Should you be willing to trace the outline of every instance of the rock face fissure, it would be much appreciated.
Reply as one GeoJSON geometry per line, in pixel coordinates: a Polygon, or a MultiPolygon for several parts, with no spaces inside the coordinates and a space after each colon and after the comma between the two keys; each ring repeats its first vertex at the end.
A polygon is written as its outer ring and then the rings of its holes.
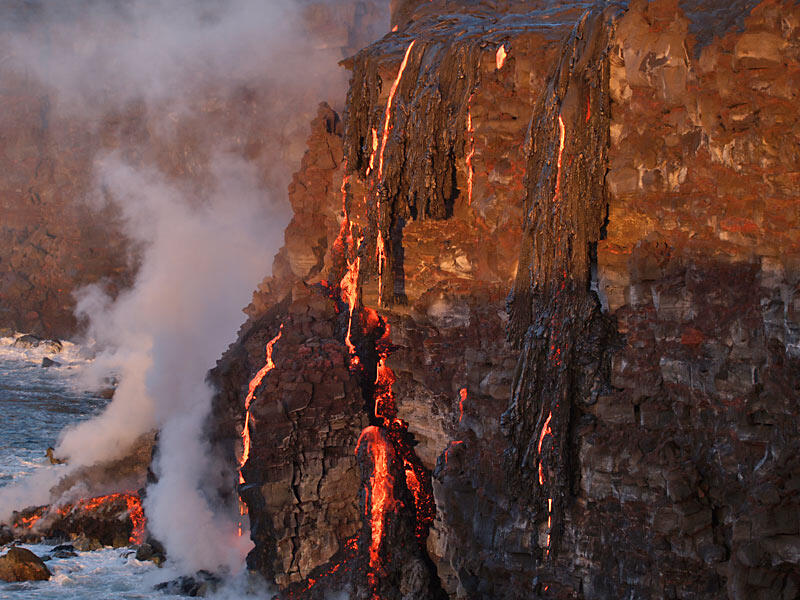
{"type": "Polygon", "coordinates": [[[609,75],[609,40],[616,8],[587,12],[572,31],[532,117],[527,137],[527,169],[526,210],[518,272],[509,300],[509,334],[520,354],[514,377],[511,404],[502,419],[510,444],[505,453],[505,468],[516,500],[529,503],[546,529],[544,549],[546,557],[557,551],[563,509],[574,493],[576,449],[573,442],[575,422],[581,415],[581,406],[594,403],[609,386],[610,354],[613,327],[601,313],[597,296],[591,289],[591,250],[600,238],[607,211],[605,180],[608,156],[610,114],[609,75]]]}

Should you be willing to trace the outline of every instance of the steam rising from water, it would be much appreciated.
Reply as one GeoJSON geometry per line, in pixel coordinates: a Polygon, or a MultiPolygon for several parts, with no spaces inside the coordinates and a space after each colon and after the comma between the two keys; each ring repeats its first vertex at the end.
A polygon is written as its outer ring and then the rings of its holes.
{"type": "MultiPolygon", "coordinates": [[[[103,414],[64,433],[56,452],[67,457],[72,468],[122,456],[139,434],[159,428],[159,454],[153,466],[159,482],[149,487],[145,504],[149,526],[181,570],[241,568],[248,543],[236,537],[234,522],[208,501],[202,485],[213,468],[202,432],[213,392],[205,383],[205,375],[235,336],[253,288],[268,272],[288,217],[284,190],[299,154],[285,151],[274,139],[266,141],[271,157],[257,168],[242,155],[214,146],[215,132],[198,133],[207,142],[208,170],[201,183],[164,174],[149,148],[126,148],[96,156],[94,202],[118,207],[124,233],[132,242],[139,266],[134,286],[112,301],[100,284],[80,291],[77,313],[89,321],[89,334],[101,350],[91,369],[97,378],[116,371],[121,378],[114,399],[103,414]],[[278,178],[266,171],[277,166],[278,178]]],[[[100,3],[89,0],[67,0],[40,4],[31,29],[4,41],[11,50],[10,60],[51,90],[53,111],[92,124],[135,103],[143,104],[150,136],[177,136],[174,124],[182,114],[202,124],[206,110],[197,104],[215,99],[207,90],[217,90],[223,99],[248,84],[270,90],[267,127],[303,144],[309,119],[304,117],[302,131],[292,131],[286,115],[309,114],[319,101],[343,99],[344,75],[335,63],[343,57],[337,45],[307,30],[300,4],[286,0],[136,0],[126,3],[100,3]]],[[[47,500],[40,497],[48,485],[39,481],[37,494],[29,488],[14,508],[47,500]]],[[[1,512],[9,510],[13,489],[0,492],[1,512]]]]}

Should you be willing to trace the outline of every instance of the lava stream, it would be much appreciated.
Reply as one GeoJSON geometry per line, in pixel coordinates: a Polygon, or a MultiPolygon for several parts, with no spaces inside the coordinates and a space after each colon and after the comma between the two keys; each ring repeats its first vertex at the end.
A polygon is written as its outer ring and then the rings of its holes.
{"type": "Polygon", "coordinates": [[[238,470],[240,484],[245,482],[242,470],[249,457],[251,442],[249,427],[250,417],[250,406],[256,390],[268,372],[274,369],[274,363],[272,359],[273,348],[275,344],[280,338],[282,334],[283,324],[281,324],[278,334],[266,344],[266,361],[264,367],[261,368],[251,380],[248,387],[248,392],[245,402],[245,415],[244,426],[241,434],[243,441],[243,451],[238,470]]]}
{"type": "Polygon", "coordinates": [[[467,187],[468,205],[472,204],[473,186],[474,170],[472,162],[475,152],[474,132],[471,114],[470,103],[472,98],[472,94],[468,100],[467,109],[467,133],[469,133],[470,143],[469,151],[467,152],[465,160],[467,168],[467,187]]]}
{"type": "Polygon", "coordinates": [[[497,70],[501,70],[507,57],[507,53],[503,44],[497,49],[496,56],[496,66],[497,70]]]}
{"type": "Polygon", "coordinates": [[[375,573],[381,566],[379,552],[384,533],[385,519],[388,512],[394,509],[395,503],[393,492],[394,479],[389,472],[389,460],[395,451],[377,426],[368,426],[362,432],[357,444],[356,453],[360,449],[362,442],[366,442],[368,452],[372,459],[373,471],[368,488],[369,492],[367,502],[369,510],[370,527],[371,531],[370,556],[371,579],[375,578],[375,573]]]}
{"type": "Polygon", "coordinates": [[[416,40],[412,40],[406,51],[395,80],[390,90],[385,111],[383,134],[380,148],[378,172],[378,180],[382,179],[383,171],[384,153],[388,137],[388,133],[390,128],[391,110],[393,100],[409,58],[410,53],[414,45],[416,40]]]}

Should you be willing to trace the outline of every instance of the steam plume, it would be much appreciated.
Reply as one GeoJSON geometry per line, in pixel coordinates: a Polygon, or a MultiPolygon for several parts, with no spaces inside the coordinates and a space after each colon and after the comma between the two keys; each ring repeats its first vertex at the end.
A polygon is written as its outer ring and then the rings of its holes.
{"type": "MultiPolygon", "coordinates": [[[[151,530],[163,541],[181,571],[242,567],[245,547],[235,536],[235,525],[206,500],[202,482],[208,470],[206,444],[201,433],[212,395],[204,376],[234,337],[255,284],[267,274],[288,217],[284,190],[303,148],[309,116],[322,98],[340,107],[346,78],[336,66],[348,36],[315,33],[304,26],[311,5],[283,0],[133,0],[127,3],[68,0],[57,2],[29,2],[11,34],[4,32],[0,45],[9,50],[7,67],[37,78],[52,97],[53,118],[73,118],[100,132],[100,121],[137,103],[146,118],[150,137],[177,138],[176,124],[182,117],[194,118],[195,134],[203,141],[208,159],[199,177],[180,177],[161,166],[146,143],[96,155],[94,201],[115,206],[119,212],[124,235],[131,240],[139,267],[133,287],[112,300],[101,284],[80,290],[77,312],[89,322],[88,332],[101,350],[93,366],[96,375],[118,372],[121,381],[106,412],[65,432],[56,450],[75,467],[121,456],[142,432],[160,429],[159,454],[154,467],[159,482],[149,488],[145,508],[151,530]],[[221,131],[203,127],[210,105],[249,87],[268,91],[269,106],[259,106],[260,123],[269,134],[267,160],[251,161],[244,152],[217,144],[221,131]]],[[[0,491],[0,513],[10,510],[16,491],[0,491]]],[[[44,500],[27,496],[26,505],[44,500]]]]}

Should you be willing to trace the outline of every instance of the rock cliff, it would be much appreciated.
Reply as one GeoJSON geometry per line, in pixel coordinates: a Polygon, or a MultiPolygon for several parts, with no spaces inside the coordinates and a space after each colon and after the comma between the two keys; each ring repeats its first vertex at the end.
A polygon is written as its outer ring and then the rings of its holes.
{"type": "Polygon", "coordinates": [[[260,284],[239,337],[212,374],[219,388],[210,429],[233,474],[244,457],[239,494],[249,512],[254,543],[248,565],[275,579],[286,597],[320,598],[325,589],[344,589],[354,598],[796,598],[800,590],[798,415],[800,396],[800,250],[798,228],[800,13],[792,2],[722,4],[663,1],[617,5],[460,2],[393,4],[393,31],[344,62],[353,73],[344,115],[322,105],[289,193],[295,214],[271,277],[260,284]],[[256,385],[248,418],[243,405],[253,376],[265,365],[265,347],[279,333],[272,367],[256,385]]]}

